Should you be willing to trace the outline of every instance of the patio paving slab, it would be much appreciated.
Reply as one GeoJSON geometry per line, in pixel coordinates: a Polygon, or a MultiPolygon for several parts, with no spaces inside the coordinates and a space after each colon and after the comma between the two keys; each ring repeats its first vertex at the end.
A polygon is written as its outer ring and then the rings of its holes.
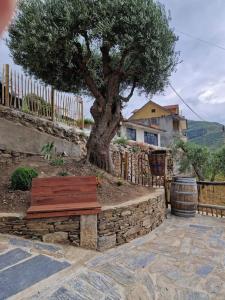
{"type": "MultiPolygon", "coordinates": [[[[40,283],[32,285],[20,292],[14,291],[14,296],[9,299],[60,300],[90,300],[137,300],[215,300],[225,300],[225,219],[199,215],[194,218],[185,219],[171,216],[161,225],[151,233],[129,243],[103,253],[91,252],[83,257],[82,249],[71,248],[68,256],[64,255],[66,252],[63,247],[55,245],[56,249],[44,244],[40,247],[36,245],[25,245],[30,249],[24,248],[21,244],[21,249],[34,255],[33,248],[36,254],[44,249],[54,258],[54,262],[62,262],[62,258],[66,259],[71,264],[62,272],[64,276],[54,275],[43,279],[40,283]],[[57,257],[57,252],[62,254],[61,261],[57,257]],[[82,259],[78,262],[75,257],[80,255],[82,259]],[[76,251],[80,251],[78,255],[76,255],[76,251]]],[[[17,242],[10,242],[10,247],[20,248],[17,242]]],[[[34,257],[26,258],[25,263],[34,257]]]]}

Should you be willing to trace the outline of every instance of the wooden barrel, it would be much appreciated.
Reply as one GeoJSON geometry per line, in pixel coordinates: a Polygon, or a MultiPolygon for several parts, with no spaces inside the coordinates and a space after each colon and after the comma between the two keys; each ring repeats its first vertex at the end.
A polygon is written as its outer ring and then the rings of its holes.
{"type": "Polygon", "coordinates": [[[171,189],[171,213],[177,216],[186,217],[194,217],[197,209],[198,195],[197,185],[196,180],[195,178],[183,177],[174,177],[172,182],[171,189]]]}

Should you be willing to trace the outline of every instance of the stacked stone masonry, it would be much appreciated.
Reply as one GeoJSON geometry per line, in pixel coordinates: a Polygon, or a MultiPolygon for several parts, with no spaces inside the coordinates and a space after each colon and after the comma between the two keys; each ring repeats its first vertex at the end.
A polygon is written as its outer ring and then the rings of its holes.
{"type": "Polygon", "coordinates": [[[153,194],[148,197],[143,197],[136,201],[130,201],[130,204],[126,203],[114,207],[110,209],[104,207],[103,210],[98,216],[98,250],[104,250],[123,244],[140,236],[145,235],[161,224],[165,218],[166,213],[165,200],[163,192],[162,191],[153,194]]]}
{"type": "Polygon", "coordinates": [[[80,216],[68,217],[64,217],[48,219],[44,219],[28,220],[27,219],[15,216],[8,217],[0,217],[0,233],[18,235],[29,239],[36,239],[51,243],[69,243],[76,246],[80,246],[80,216]]]}
{"type": "MultiPolygon", "coordinates": [[[[103,207],[102,212],[98,214],[97,235],[97,250],[102,251],[126,243],[133,239],[147,234],[162,223],[166,214],[164,191],[161,189],[147,196],[112,207],[103,207]]],[[[48,219],[29,220],[25,218],[17,216],[0,216],[0,233],[18,235],[26,238],[42,240],[42,241],[52,243],[67,243],[76,246],[80,246],[80,216],[54,218],[48,219]]]]}
{"type": "Polygon", "coordinates": [[[0,168],[5,166],[11,164],[18,162],[23,159],[27,157],[33,156],[31,155],[33,154],[29,154],[13,151],[11,151],[7,150],[5,146],[1,146],[0,144],[0,168]]]}

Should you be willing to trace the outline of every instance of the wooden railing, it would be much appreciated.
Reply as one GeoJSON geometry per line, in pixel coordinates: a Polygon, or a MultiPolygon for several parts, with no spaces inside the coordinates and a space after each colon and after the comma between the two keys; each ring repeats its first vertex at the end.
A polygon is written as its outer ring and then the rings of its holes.
{"type": "Polygon", "coordinates": [[[210,215],[218,217],[225,217],[225,182],[212,182],[198,181],[198,212],[199,214],[210,215]]]}
{"type": "MultiPolygon", "coordinates": [[[[213,182],[199,181],[197,182],[198,188],[198,202],[197,211],[199,214],[220,217],[225,217],[225,182],[213,182]]],[[[167,204],[170,204],[170,191],[171,181],[166,181],[166,194],[169,196],[167,197],[168,201],[167,204]]]]}
{"type": "Polygon", "coordinates": [[[69,93],[65,93],[54,90],[51,86],[45,85],[34,79],[16,71],[13,71],[11,67],[7,64],[3,66],[0,87],[0,104],[9,107],[28,113],[49,119],[49,120],[61,122],[70,125],[77,125],[83,128],[83,103],[82,98],[69,93]]]}

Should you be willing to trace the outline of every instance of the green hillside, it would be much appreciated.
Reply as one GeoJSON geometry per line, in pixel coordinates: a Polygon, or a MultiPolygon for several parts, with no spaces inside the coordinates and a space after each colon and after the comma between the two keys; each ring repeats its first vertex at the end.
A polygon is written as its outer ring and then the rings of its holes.
{"type": "Polygon", "coordinates": [[[212,149],[216,149],[224,145],[225,143],[225,134],[223,125],[215,122],[195,121],[190,120],[188,121],[188,125],[187,136],[189,141],[197,144],[206,146],[212,149]]]}

